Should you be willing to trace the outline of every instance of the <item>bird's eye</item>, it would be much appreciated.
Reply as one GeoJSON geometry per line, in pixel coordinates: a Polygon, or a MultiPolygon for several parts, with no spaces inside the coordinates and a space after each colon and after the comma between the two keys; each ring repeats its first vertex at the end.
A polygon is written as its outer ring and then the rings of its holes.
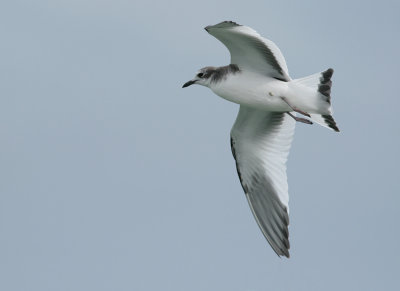
{"type": "Polygon", "coordinates": [[[198,72],[197,77],[202,78],[204,74],[203,73],[199,73],[198,72]]]}

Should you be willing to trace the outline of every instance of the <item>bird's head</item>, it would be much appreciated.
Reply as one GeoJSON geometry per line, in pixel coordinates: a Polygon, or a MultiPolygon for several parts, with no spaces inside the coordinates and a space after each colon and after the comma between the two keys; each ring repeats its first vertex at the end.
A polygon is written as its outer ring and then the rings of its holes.
{"type": "Polygon", "coordinates": [[[204,67],[198,71],[193,79],[185,83],[182,87],[183,88],[187,87],[191,85],[196,84],[204,86],[209,87],[211,83],[213,74],[216,72],[216,68],[214,67],[204,67]]]}

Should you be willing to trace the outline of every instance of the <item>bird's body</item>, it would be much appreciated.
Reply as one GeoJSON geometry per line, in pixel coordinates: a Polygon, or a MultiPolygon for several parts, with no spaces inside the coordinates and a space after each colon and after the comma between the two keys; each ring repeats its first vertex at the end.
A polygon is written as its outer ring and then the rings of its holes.
{"type": "Polygon", "coordinates": [[[239,71],[235,73],[228,74],[224,80],[210,85],[210,89],[217,95],[229,101],[242,105],[248,106],[252,108],[268,111],[279,112],[285,112],[292,111],[288,104],[279,97],[284,96],[291,105],[301,109],[306,112],[310,113],[329,114],[328,105],[323,104],[318,107],[317,96],[315,90],[292,81],[287,82],[249,71],[239,71]]]}
{"type": "Polygon", "coordinates": [[[195,84],[208,87],[218,96],[240,105],[239,113],[231,132],[231,146],[240,181],[256,221],[271,246],[278,255],[289,257],[288,221],[288,187],[286,173],[286,163],[294,133],[296,121],[312,124],[309,119],[297,117],[290,112],[295,111],[328,128],[339,131],[332,116],[330,98],[332,69],[302,78],[292,80],[289,75],[285,59],[277,46],[271,41],[262,37],[252,29],[229,21],[225,21],[213,26],[207,26],[205,30],[221,41],[229,49],[231,56],[231,64],[223,67],[206,67],[198,71],[194,79],[184,84],[183,88],[195,84]]]}
{"type": "Polygon", "coordinates": [[[282,112],[290,110],[289,106],[281,99],[277,96],[287,96],[289,90],[288,83],[269,77],[263,76],[259,74],[248,71],[239,71],[236,73],[227,75],[225,80],[211,85],[210,88],[215,94],[229,101],[254,108],[270,111],[278,111],[282,112]]]}

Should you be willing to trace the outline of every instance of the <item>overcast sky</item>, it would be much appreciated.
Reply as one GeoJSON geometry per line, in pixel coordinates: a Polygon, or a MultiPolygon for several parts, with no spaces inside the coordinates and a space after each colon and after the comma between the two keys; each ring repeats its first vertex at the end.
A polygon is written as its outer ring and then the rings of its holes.
{"type": "Polygon", "coordinates": [[[12,0],[0,3],[0,175],[0,290],[14,291],[95,290],[234,290],[253,291],[276,290],[400,290],[399,180],[400,127],[399,123],[400,1],[222,1],[163,1],[95,0],[31,1],[12,0]],[[251,213],[239,182],[229,144],[229,133],[239,106],[221,99],[206,88],[197,85],[181,90],[182,84],[192,78],[199,67],[229,64],[229,53],[223,45],[204,31],[202,27],[231,19],[251,27],[278,45],[285,56],[291,77],[295,79],[334,67],[332,98],[335,118],[342,132],[338,134],[316,125],[298,124],[288,164],[291,256],[290,260],[278,258],[262,235],[251,213]]]}

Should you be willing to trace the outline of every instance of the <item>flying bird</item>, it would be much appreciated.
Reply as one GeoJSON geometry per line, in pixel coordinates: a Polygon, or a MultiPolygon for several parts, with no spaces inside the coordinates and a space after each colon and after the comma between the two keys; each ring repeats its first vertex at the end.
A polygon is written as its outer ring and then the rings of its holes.
{"type": "Polygon", "coordinates": [[[239,113],[231,130],[231,149],[234,157],[239,178],[252,212],[263,234],[277,255],[289,257],[290,248],[288,227],[289,223],[288,188],[286,170],[286,163],[294,133],[296,121],[310,125],[314,122],[338,132],[340,132],[332,116],[331,101],[331,92],[333,68],[303,78],[295,79],[290,78],[286,62],[279,48],[271,41],[261,36],[251,28],[228,20],[218,24],[205,27],[206,31],[224,44],[230,52],[231,60],[230,65],[219,67],[204,67],[197,72],[194,78],[184,84],[183,88],[196,84],[210,88],[216,95],[240,105],[239,113]]]}

